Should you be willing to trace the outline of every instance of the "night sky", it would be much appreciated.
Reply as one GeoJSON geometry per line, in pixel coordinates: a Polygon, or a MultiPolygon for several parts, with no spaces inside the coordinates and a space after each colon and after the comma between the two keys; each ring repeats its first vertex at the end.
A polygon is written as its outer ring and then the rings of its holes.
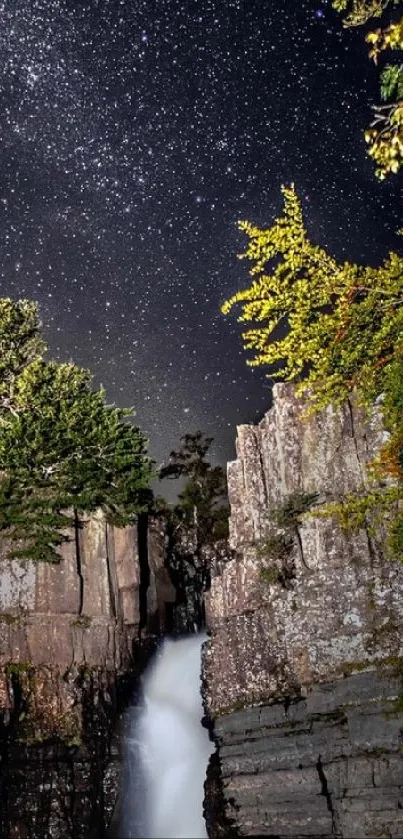
{"type": "Polygon", "coordinates": [[[149,436],[151,454],[161,463],[184,432],[199,428],[215,438],[214,457],[220,461],[232,458],[236,424],[258,420],[270,404],[270,382],[263,371],[246,368],[237,319],[220,315],[221,302],[249,282],[246,263],[235,259],[247,242],[236,226],[240,218],[268,227],[281,207],[280,184],[294,182],[302,199],[311,238],[339,258],[377,263],[389,248],[400,247],[395,231],[402,225],[399,177],[377,182],[362,135],[371,117],[368,103],[378,101],[378,71],[368,59],[362,29],[344,31],[328,4],[305,0],[89,0],[0,0],[1,109],[0,222],[1,295],[38,301],[51,357],[89,367],[106,389],[108,402],[136,408],[136,421],[149,436]]]}

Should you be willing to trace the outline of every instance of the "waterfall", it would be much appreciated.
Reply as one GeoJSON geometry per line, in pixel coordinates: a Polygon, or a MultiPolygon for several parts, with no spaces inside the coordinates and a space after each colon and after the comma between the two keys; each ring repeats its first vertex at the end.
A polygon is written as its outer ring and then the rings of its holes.
{"type": "Polygon", "coordinates": [[[200,634],[175,640],[166,639],[146,671],[143,682],[143,697],[140,706],[131,709],[126,747],[123,808],[123,836],[147,839],[204,839],[207,835],[203,814],[204,785],[208,760],[214,749],[206,730],[202,725],[203,709],[201,694],[201,649],[206,637],[200,634]]]}

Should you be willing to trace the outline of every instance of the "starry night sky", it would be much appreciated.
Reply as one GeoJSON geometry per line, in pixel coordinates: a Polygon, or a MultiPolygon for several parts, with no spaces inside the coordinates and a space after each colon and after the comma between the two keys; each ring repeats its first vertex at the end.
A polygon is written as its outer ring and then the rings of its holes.
{"type": "Polygon", "coordinates": [[[199,428],[215,438],[214,458],[222,462],[232,457],[236,424],[258,420],[270,404],[270,382],[263,371],[246,368],[237,320],[220,316],[220,302],[248,283],[247,264],[236,259],[246,244],[236,222],[242,218],[267,227],[281,208],[280,184],[294,182],[303,201],[310,237],[340,258],[378,263],[388,248],[400,246],[394,231],[401,226],[399,177],[377,182],[362,134],[370,119],[369,103],[378,101],[378,71],[368,59],[362,29],[343,31],[339,18],[326,4],[309,0],[69,0],[0,0],[0,87],[1,91],[0,246],[1,295],[38,300],[51,357],[89,367],[106,389],[108,402],[136,407],[136,421],[149,436],[151,454],[161,463],[183,433],[199,428]]]}

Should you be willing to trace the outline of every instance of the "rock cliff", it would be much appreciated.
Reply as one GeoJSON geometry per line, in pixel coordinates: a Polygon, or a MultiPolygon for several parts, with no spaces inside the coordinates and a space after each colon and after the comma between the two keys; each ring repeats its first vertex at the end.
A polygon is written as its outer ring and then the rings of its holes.
{"type": "Polygon", "coordinates": [[[61,552],[60,564],[50,565],[6,559],[7,543],[0,543],[0,838],[23,839],[102,836],[115,806],[119,777],[119,759],[117,743],[113,736],[122,685],[138,659],[149,638],[169,629],[169,612],[177,598],[165,564],[163,523],[141,518],[136,526],[117,529],[107,525],[101,514],[79,523],[61,552]]]}
{"type": "MultiPolygon", "coordinates": [[[[344,533],[334,520],[312,516],[297,526],[286,556],[279,561],[267,536],[271,511],[289,497],[317,494],[320,500],[340,499],[346,493],[367,486],[367,465],[379,451],[384,436],[378,416],[368,419],[352,400],[339,409],[329,408],[306,420],[303,401],[297,398],[291,385],[276,385],[273,406],[259,425],[238,427],[237,460],[228,466],[232,559],[217,564],[206,601],[206,621],[212,635],[205,655],[204,682],[206,708],[215,725],[221,768],[221,784],[228,835],[255,835],[277,837],[403,837],[403,681],[403,566],[384,558],[382,528],[375,535],[365,530],[344,533]]],[[[221,818],[210,819],[210,836],[226,835],[221,818]]]]}

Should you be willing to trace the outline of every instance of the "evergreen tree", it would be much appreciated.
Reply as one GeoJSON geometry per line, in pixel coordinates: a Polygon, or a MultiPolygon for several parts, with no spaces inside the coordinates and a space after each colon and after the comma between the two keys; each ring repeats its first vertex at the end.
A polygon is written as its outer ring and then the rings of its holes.
{"type": "Polygon", "coordinates": [[[4,350],[0,387],[0,531],[11,539],[14,545],[11,555],[56,562],[58,557],[54,549],[66,539],[63,529],[72,524],[78,513],[89,513],[101,507],[110,522],[120,525],[128,524],[149,503],[151,466],[146,454],[146,442],[142,433],[127,420],[132,411],[106,405],[104,390],[92,391],[90,373],[73,365],[44,361],[41,356],[46,346],[40,337],[36,305],[26,302],[0,301],[0,343],[4,350]]]}
{"type": "Polygon", "coordinates": [[[0,298],[0,410],[12,410],[13,391],[15,379],[29,363],[41,357],[46,349],[46,345],[40,335],[40,323],[36,304],[27,300],[23,300],[15,302],[8,298],[0,298]]]}
{"type": "Polygon", "coordinates": [[[195,529],[199,546],[227,536],[228,528],[227,488],[225,470],[220,466],[214,466],[205,458],[214,438],[205,437],[200,430],[193,434],[186,434],[181,439],[181,445],[178,451],[172,451],[169,458],[169,463],[161,468],[159,474],[160,479],[185,479],[183,491],[178,496],[178,502],[173,511],[175,518],[187,526],[195,529]]]}
{"type": "MultiPolygon", "coordinates": [[[[251,272],[253,283],[224,303],[221,309],[225,315],[237,304],[242,304],[240,322],[254,324],[243,333],[244,347],[255,352],[247,362],[251,366],[268,365],[273,377],[297,382],[297,393],[307,392],[312,411],[329,403],[340,404],[354,391],[364,405],[371,406],[377,401],[382,403],[384,422],[390,435],[381,452],[377,475],[393,475],[395,485],[386,484],[380,494],[372,493],[358,500],[357,517],[363,522],[369,509],[393,509],[403,490],[403,416],[402,409],[403,353],[403,257],[391,252],[379,268],[337,262],[324,249],[310,243],[303,221],[301,205],[293,188],[283,189],[285,200],[284,214],[268,230],[261,230],[246,222],[240,224],[249,240],[245,256],[253,263],[251,272]]],[[[401,522],[402,550],[403,555],[403,518],[400,513],[396,521],[401,522]]],[[[345,515],[351,514],[351,504],[345,515]]]]}
{"type": "Polygon", "coordinates": [[[311,243],[304,225],[301,204],[293,188],[284,188],[284,213],[268,230],[262,230],[246,222],[239,223],[249,238],[247,250],[242,257],[252,261],[251,275],[255,278],[249,287],[237,293],[221,307],[226,315],[236,303],[243,305],[239,321],[255,325],[243,332],[244,347],[255,351],[254,356],[246,362],[253,366],[282,364],[281,370],[272,370],[271,375],[284,380],[303,379],[298,387],[300,391],[309,388],[311,401],[319,408],[331,401],[341,403],[356,386],[369,402],[383,392],[385,376],[389,366],[401,358],[403,351],[403,297],[402,288],[403,258],[392,251],[379,268],[338,262],[323,249],[311,243]]]}

